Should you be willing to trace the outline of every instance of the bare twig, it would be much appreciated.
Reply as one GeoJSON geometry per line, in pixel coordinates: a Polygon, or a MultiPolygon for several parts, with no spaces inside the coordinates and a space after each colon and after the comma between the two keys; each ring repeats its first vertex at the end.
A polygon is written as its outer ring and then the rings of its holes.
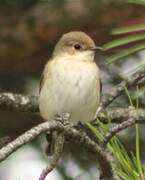
{"type": "Polygon", "coordinates": [[[65,141],[64,137],[65,137],[63,132],[59,133],[59,134],[55,141],[56,141],[55,144],[54,153],[51,160],[49,165],[43,170],[39,178],[39,180],[44,180],[49,173],[57,166],[58,162],[61,157],[62,151],[63,151],[64,139],[65,141]]]}
{"type": "Polygon", "coordinates": [[[30,130],[29,130],[22,135],[17,138],[13,141],[4,147],[0,149],[0,161],[2,161],[8,157],[9,155],[22,146],[27,143],[33,140],[39,135],[42,133],[43,133],[50,130],[60,129],[60,130],[64,127],[60,124],[62,123],[58,123],[54,121],[49,122],[51,123],[45,122],[35,127],[30,130]]]}
{"type": "MultiPolygon", "coordinates": [[[[37,112],[39,111],[38,106],[38,97],[34,96],[27,96],[19,94],[7,93],[1,93],[0,96],[0,109],[3,110],[12,110],[24,112],[37,112]]],[[[130,118],[134,118],[137,119],[138,123],[144,123],[145,119],[145,110],[143,109],[136,109],[124,108],[120,108],[116,107],[118,108],[106,108],[100,111],[98,115],[98,117],[102,122],[107,123],[109,118],[110,119],[111,119],[113,123],[119,123],[125,121],[130,118]]]]}
{"type": "Polygon", "coordinates": [[[68,140],[72,138],[81,145],[87,150],[97,156],[99,163],[99,164],[101,168],[100,179],[105,180],[105,177],[108,180],[116,180],[116,176],[112,169],[112,166],[113,158],[109,152],[108,152],[98,144],[93,141],[87,136],[85,132],[83,134],[82,131],[77,131],[74,129],[69,130],[68,128],[67,132],[68,132],[66,136],[68,140]]]}
{"type": "MultiPolygon", "coordinates": [[[[145,110],[141,109],[138,110],[132,109],[115,108],[117,109],[111,109],[103,110],[99,113],[99,117],[100,117],[102,121],[107,122],[108,117],[112,119],[113,122],[123,122],[115,127],[105,136],[103,143],[103,148],[101,145],[97,144],[92,140],[83,132],[75,129],[74,127],[66,126],[59,122],[53,121],[43,123],[31,129],[8,144],[4,147],[0,149],[0,161],[1,161],[8,157],[12,153],[25,144],[31,141],[39,135],[45,132],[55,130],[59,132],[63,132],[66,137],[70,139],[73,139],[97,156],[98,161],[101,168],[101,174],[100,179],[104,179],[111,180],[116,179],[114,173],[112,169],[112,156],[105,150],[106,145],[114,135],[136,123],[136,122],[141,123],[145,122],[145,110]]],[[[0,110],[15,110],[25,112],[35,112],[39,111],[38,108],[38,98],[34,96],[24,96],[19,94],[7,93],[0,93],[0,110]]],[[[125,86],[129,87],[137,85],[143,82],[145,77],[145,67],[132,76],[122,82],[114,88],[112,90],[109,94],[105,96],[101,104],[103,108],[107,106],[117,97],[124,91],[125,86]]],[[[43,171],[41,175],[40,180],[44,180],[45,176],[57,165],[58,157],[54,160],[53,158],[52,164],[43,171]]]]}
{"type": "Polygon", "coordinates": [[[60,122],[52,121],[48,122],[45,122],[37,126],[26,132],[10,143],[1,149],[0,150],[0,161],[2,161],[5,159],[12,153],[25,144],[31,141],[37,137],[39,135],[47,131],[57,130],[58,131],[63,131],[67,137],[67,138],[72,139],[73,139],[83,145],[89,151],[95,153],[98,158],[102,174],[102,177],[105,177],[109,179],[113,180],[115,175],[112,169],[112,158],[110,154],[99,145],[97,144],[93,141],[85,134],[85,135],[80,132],[72,127],[63,126],[60,122]]]}
{"type": "Polygon", "coordinates": [[[145,68],[142,68],[142,69],[129,77],[121,82],[121,83],[116,86],[110,90],[109,94],[105,94],[107,95],[103,97],[102,100],[101,106],[104,108],[105,107],[106,107],[116,98],[124,91],[124,87],[129,87],[139,85],[139,83],[142,83],[142,81],[139,81],[144,78],[145,78],[145,68]]]}
{"type": "Polygon", "coordinates": [[[130,127],[135,124],[136,120],[135,122],[135,119],[132,119],[132,118],[124,122],[113,127],[105,136],[103,142],[103,147],[105,147],[110,140],[118,133],[123,130],[129,127],[130,127]]]}
{"type": "MultiPolygon", "coordinates": [[[[99,120],[104,123],[108,123],[108,120],[111,120],[112,123],[120,123],[126,121],[131,118],[136,120],[136,123],[145,123],[145,109],[141,109],[129,108],[131,107],[127,108],[122,108],[114,107],[116,108],[112,107],[114,108],[108,108],[101,111],[98,115],[99,120]]],[[[96,121],[95,119],[94,124],[96,121]]]]}
{"type": "MultiPolygon", "coordinates": [[[[35,112],[39,111],[38,106],[38,97],[34,96],[28,96],[19,94],[7,93],[1,93],[0,96],[0,109],[3,110],[15,110],[25,112],[35,112]]],[[[135,86],[141,83],[141,84],[144,83],[145,79],[145,68],[142,68],[142,69],[123,81],[112,89],[109,94],[105,95],[102,99],[102,104],[101,102],[102,107],[106,107],[107,106],[117,97],[124,91],[124,87],[126,86],[128,87],[135,86]]]]}
{"type": "Polygon", "coordinates": [[[1,93],[0,96],[0,109],[3,110],[12,110],[26,112],[34,112],[38,111],[38,97],[34,96],[28,96],[19,94],[7,93],[1,93]]]}
{"type": "MultiPolygon", "coordinates": [[[[57,166],[58,162],[61,157],[62,151],[63,153],[63,148],[65,140],[65,136],[64,132],[52,131],[54,132],[50,132],[52,133],[52,137],[50,138],[54,138],[51,141],[50,146],[52,157],[52,159],[50,163],[42,172],[40,176],[39,180],[44,180],[49,173],[57,166]]],[[[70,115],[69,113],[64,113],[60,115],[57,115],[55,119],[55,120],[61,122],[64,126],[68,126],[69,125],[69,121],[70,115]]]]}

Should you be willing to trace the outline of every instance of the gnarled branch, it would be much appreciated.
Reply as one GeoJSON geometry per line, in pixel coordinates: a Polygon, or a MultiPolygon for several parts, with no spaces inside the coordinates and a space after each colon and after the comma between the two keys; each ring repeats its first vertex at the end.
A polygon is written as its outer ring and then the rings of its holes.
{"type": "MultiPolygon", "coordinates": [[[[34,96],[28,96],[19,94],[7,93],[1,93],[0,96],[0,110],[5,110],[3,111],[9,110],[13,110],[23,112],[37,112],[39,111],[38,106],[38,97],[34,96]]],[[[119,123],[125,121],[130,118],[135,118],[137,123],[144,123],[145,121],[145,110],[143,109],[124,108],[118,108],[120,107],[114,108],[114,107],[112,108],[108,108],[101,110],[101,111],[98,115],[98,117],[102,122],[107,123],[109,118],[110,119],[111,119],[113,123],[119,123]]]]}
{"type": "Polygon", "coordinates": [[[140,109],[142,108],[136,109],[132,107],[126,108],[112,107],[114,108],[107,108],[103,110],[98,114],[98,118],[99,118],[101,122],[106,123],[108,123],[108,119],[111,120],[112,123],[121,123],[128,120],[129,119],[135,119],[135,122],[138,123],[145,123],[145,109],[140,109]]]}
{"type": "Polygon", "coordinates": [[[22,94],[6,93],[0,93],[0,110],[6,110],[26,112],[34,112],[38,111],[38,97],[34,96],[22,95],[22,94]]]}
{"type": "Polygon", "coordinates": [[[113,180],[115,176],[113,171],[112,168],[112,156],[104,149],[93,141],[85,134],[77,130],[72,127],[68,126],[63,126],[62,123],[52,120],[52,121],[42,123],[26,132],[10,143],[1,149],[0,150],[0,161],[2,161],[5,159],[12,153],[25,144],[31,141],[37,137],[39,135],[45,132],[53,130],[62,131],[64,132],[67,138],[73,139],[83,145],[89,152],[93,152],[98,158],[100,167],[102,172],[101,177],[111,179],[109,180],[113,180]]]}
{"type": "Polygon", "coordinates": [[[119,84],[110,90],[111,91],[102,98],[102,102],[101,104],[102,108],[106,107],[111,103],[112,103],[114,99],[115,99],[123,92],[125,87],[130,87],[135,86],[141,84],[145,82],[145,68],[141,68],[139,71],[131,75],[131,76],[124,80],[119,84]],[[141,81],[142,80],[144,81],[141,81]]]}
{"type": "MultiPolygon", "coordinates": [[[[31,141],[39,135],[47,131],[53,130],[62,131],[67,135],[65,136],[76,141],[97,156],[100,166],[102,171],[100,179],[104,179],[111,180],[116,179],[115,175],[112,169],[112,158],[110,154],[102,146],[96,143],[92,140],[85,134],[71,126],[64,126],[59,122],[53,121],[49,121],[51,122],[46,122],[38,125],[26,132],[4,147],[0,149],[0,161],[4,160],[7,157],[12,153],[23,145],[31,141]]],[[[122,122],[122,124],[116,126],[105,136],[104,143],[105,144],[117,133],[122,130],[128,127],[137,122],[141,123],[145,122],[145,110],[141,109],[137,110],[128,108],[125,109],[121,108],[111,109],[102,110],[99,115],[100,119],[105,122],[107,122],[107,118],[112,119],[112,122],[122,122]]],[[[0,110],[15,110],[25,112],[39,112],[38,105],[38,98],[34,96],[26,96],[18,94],[8,93],[0,93],[0,110]]],[[[101,105],[103,108],[107,106],[117,97],[124,91],[124,87],[129,87],[138,85],[143,83],[145,79],[145,68],[141,69],[141,70],[122,82],[112,89],[108,95],[104,96],[101,105]]]]}

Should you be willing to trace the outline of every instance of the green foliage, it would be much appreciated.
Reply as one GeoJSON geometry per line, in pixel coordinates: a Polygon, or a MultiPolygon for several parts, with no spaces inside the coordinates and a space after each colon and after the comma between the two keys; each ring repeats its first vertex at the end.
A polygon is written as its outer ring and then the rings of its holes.
{"type": "Polygon", "coordinates": [[[143,5],[145,5],[145,0],[128,0],[129,3],[133,3],[143,5]]]}
{"type": "MultiPolygon", "coordinates": [[[[136,152],[138,152],[134,155],[133,153],[128,153],[127,151],[117,136],[113,137],[109,143],[108,143],[107,147],[112,153],[116,160],[117,160],[116,167],[114,167],[114,171],[118,174],[118,176],[124,180],[140,180],[143,175],[143,168],[140,161],[139,142],[139,135],[137,131],[136,133],[136,152]]],[[[99,140],[103,140],[103,132],[104,134],[108,132],[109,132],[109,125],[105,125],[98,120],[98,122],[100,126],[100,130],[99,130],[88,123],[87,125],[96,136],[99,140]]]]}
{"type": "Polygon", "coordinates": [[[141,44],[133,46],[134,47],[127,48],[123,50],[122,50],[115,54],[110,56],[110,57],[107,58],[107,62],[110,63],[115,62],[115,61],[126,57],[127,56],[140,51],[143,50],[145,50],[145,43],[141,43],[141,44]]]}
{"type": "MultiPolygon", "coordinates": [[[[128,48],[128,47],[121,50],[107,58],[107,62],[110,63],[115,62],[115,61],[126,57],[140,51],[145,50],[145,42],[138,42],[140,41],[144,41],[145,39],[145,23],[141,23],[143,24],[130,25],[130,26],[116,28],[111,31],[110,34],[114,36],[117,35],[125,35],[125,37],[120,37],[122,38],[117,39],[105,44],[103,47],[104,51],[107,51],[113,48],[117,48],[121,46],[127,45],[127,46],[132,43],[136,43],[135,44],[128,48]]],[[[131,0],[127,1],[130,3],[134,3],[144,5],[145,7],[145,0],[131,0]]]]}
{"type": "Polygon", "coordinates": [[[139,40],[145,40],[145,33],[142,33],[138,35],[128,35],[127,37],[118,39],[108,43],[105,45],[104,46],[104,50],[106,50],[116,47],[130,43],[135,42],[139,40]]]}
{"type": "MultiPolygon", "coordinates": [[[[132,153],[128,153],[127,151],[117,136],[114,136],[107,145],[107,148],[110,150],[117,161],[116,167],[114,167],[114,171],[118,174],[118,176],[124,180],[143,180],[144,172],[144,168],[141,162],[140,153],[140,146],[139,129],[138,125],[135,125],[136,134],[135,147],[136,151],[135,154],[131,152],[132,153]]],[[[104,124],[98,119],[97,123],[98,121],[99,129],[97,126],[97,128],[93,126],[89,123],[87,123],[87,125],[90,129],[100,141],[103,141],[104,135],[109,132],[110,129],[112,125],[111,124],[111,119],[107,120],[109,121],[109,124],[106,125],[104,124]]],[[[136,105],[134,106],[132,99],[129,92],[127,88],[125,86],[125,91],[128,98],[128,99],[130,106],[134,108],[138,108],[139,106],[139,100],[140,99],[136,98],[136,105]]],[[[137,90],[138,92],[138,87],[137,90]]]]}
{"type": "Polygon", "coordinates": [[[145,31],[145,23],[141,23],[143,24],[132,25],[124,27],[116,28],[110,31],[112,32],[109,32],[113,35],[119,35],[123,34],[136,32],[141,31],[145,31]]]}
{"type": "MultiPolygon", "coordinates": [[[[124,180],[144,180],[144,167],[141,162],[140,143],[140,134],[138,124],[136,124],[135,127],[136,136],[135,139],[135,153],[131,152],[128,152],[117,136],[115,136],[111,139],[107,145],[108,151],[109,149],[112,153],[117,162],[114,168],[114,169],[120,178],[124,180]]],[[[109,33],[113,36],[119,35],[119,39],[117,39],[107,43],[103,46],[103,51],[107,51],[114,48],[122,47],[122,49],[107,58],[107,63],[111,63],[140,51],[145,50],[145,23],[141,23],[143,24],[130,25],[130,26],[115,28],[109,33]],[[123,46],[124,46],[126,47],[124,49],[123,46]],[[130,47],[127,46],[130,45],[130,47]]],[[[112,126],[111,119],[108,119],[109,123],[107,125],[102,123],[98,118],[97,122],[99,126],[97,128],[93,126],[89,123],[87,123],[87,125],[99,140],[102,141],[104,140],[104,135],[108,133],[112,126]]],[[[127,88],[125,86],[125,90],[128,100],[130,107],[138,109],[139,107],[139,100],[140,92],[144,92],[138,89],[138,86],[136,92],[137,95],[132,97],[131,96],[127,88]]],[[[145,6],[145,0],[128,0],[128,3],[131,3],[145,6]]],[[[145,63],[136,68],[135,72],[144,66],[145,66],[145,63]]]]}

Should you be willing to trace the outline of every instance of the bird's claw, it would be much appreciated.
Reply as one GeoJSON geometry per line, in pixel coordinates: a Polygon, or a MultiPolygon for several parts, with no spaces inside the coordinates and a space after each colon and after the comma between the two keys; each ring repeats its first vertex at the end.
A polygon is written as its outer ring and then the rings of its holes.
{"type": "Polygon", "coordinates": [[[55,120],[60,122],[64,125],[69,125],[69,121],[70,115],[69,113],[64,113],[56,115],[55,120]]]}

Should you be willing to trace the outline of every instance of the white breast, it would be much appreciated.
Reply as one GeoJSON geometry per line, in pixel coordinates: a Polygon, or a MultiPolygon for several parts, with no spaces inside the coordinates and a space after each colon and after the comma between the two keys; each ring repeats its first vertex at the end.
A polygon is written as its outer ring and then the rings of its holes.
{"type": "Polygon", "coordinates": [[[63,59],[61,60],[53,60],[47,64],[48,76],[46,76],[46,79],[40,93],[39,104],[40,112],[44,119],[47,120],[52,119],[58,114],[66,113],[70,113],[71,118],[70,119],[71,122],[82,121],[86,122],[92,120],[99,104],[100,96],[100,82],[99,72],[98,68],[94,62],[78,61],[74,60],[63,59]]]}

